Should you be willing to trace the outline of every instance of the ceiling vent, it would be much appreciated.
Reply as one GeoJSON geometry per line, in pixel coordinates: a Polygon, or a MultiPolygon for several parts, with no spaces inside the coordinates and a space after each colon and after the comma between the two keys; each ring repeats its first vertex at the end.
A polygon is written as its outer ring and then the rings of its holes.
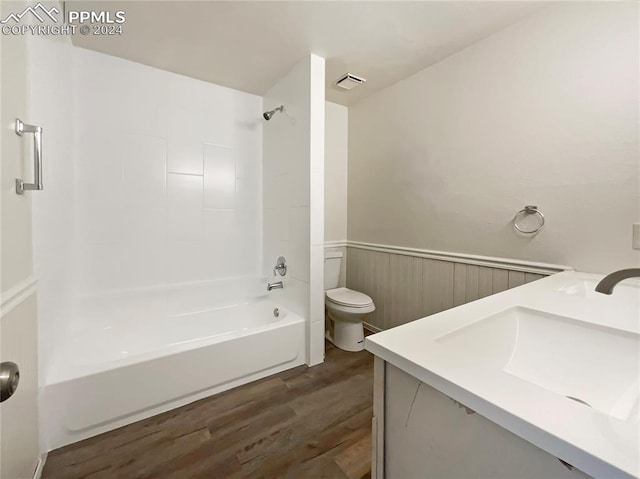
{"type": "Polygon", "coordinates": [[[346,73],[333,83],[335,86],[345,90],[350,90],[361,84],[365,83],[366,79],[357,76],[349,73],[346,73]]]}

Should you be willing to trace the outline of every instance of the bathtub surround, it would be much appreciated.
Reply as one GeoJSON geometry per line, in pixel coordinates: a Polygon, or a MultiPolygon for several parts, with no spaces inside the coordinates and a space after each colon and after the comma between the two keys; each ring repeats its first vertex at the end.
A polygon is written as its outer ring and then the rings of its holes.
{"type": "Polygon", "coordinates": [[[258,275],[261,255],[261,97],[255,96],[83,49],[75,49],[75,109],[75,152],[77,179],[77,248],[82,256],[78,266],[77,290],[89,294],[110,290],[143,288],[160,285],[258,275]],[[97,118],[90,120],[95,111],[101,112],[97,118]],[[96,174],[103,180],[95,184],[96,174]]]}
{"type": "Polygon", "coordinates": [[[270,281],[283,280],[284,288],[270,292],[272,296],[302,317],[307,319],[308,364],[313,365],[323,361],[324,353],[323,261],[324,237],[324,59],[315,55],[311,55],[302,59],[267,92],[264,101],[264,110],[271,110],[283,104],[290,115],[277,115],[264,125],[264,179],[264,238],[263,273],[270,281]],[[287,259],[289,270],[286,276],[273,279],[273,268],[279,255],[287,259]]]}
{"type": "Polygon", "coordinates": [[[259,277],[261,259],[261,156],[262,126],[260,122],[262,98],[50,40],[37,39],[30,48],[32,117],[43,123],[47,136],[46,189],[34,196],[34,253],[41,294],[41,351],[42,377],[45,381],[52,361],[51,347],[70,330],[82,330],[91,317],[78,318],[69,312],[81,297],[152,288],[172,284],[217,280],[227,277],[259,277]]]}
{"type": "Polygon", "coordinates": [[[324,189],[324,59],[314,56],[304,59],[291,78],[295,90],[286,102],[294,123],[285,114],[271,120],[270,127],[284,121],[295,130],[274,157],[290,160],[292,178],[301,179],[284,186],[292,202],[284,218],[291,219],[291,250],[280,252],[289,260],[292,285],[262,301],[255,299],[267,293],[263,260],[263,209],[273,198],[273,190],[263,192],[263,98],[57,42],[35,41],[30,52],[32,114],[51,135],[47,151],[51,173],[45,173],[49,186],[36,198],[34,255],[41,260],[36,267],[42,297],[41,332],[42,353],[41,450],[47,451],[302,364],[322,363],[324,355],[322,272],[324,189]],[[105,399],[116,385],[128,384],[118,403],[105,399]],[[256,352],[230,362],[229,358],[243,349],[256,352]],[[170,380],[204,367],[187,381],[170,380]],[[224,370],[211,369],[213,364],[226,364],[224,370]]]}
{"type": "Polygon", "coordinates": [[[578,2],[550,6],[365,99],[349,109],[349,157],[348,240],[354,241],[573,265],[577,270],[606,273],[638,264],[640,252],[631,249],[631,224],[640,221],[638,166],[639,137],[638,100],[638,4],[634,2],[578,2]],[[510,223],[515,213],[527,204],[535,204],[546,214],[546,227],[535,237],[516,236],[510,223]]]}

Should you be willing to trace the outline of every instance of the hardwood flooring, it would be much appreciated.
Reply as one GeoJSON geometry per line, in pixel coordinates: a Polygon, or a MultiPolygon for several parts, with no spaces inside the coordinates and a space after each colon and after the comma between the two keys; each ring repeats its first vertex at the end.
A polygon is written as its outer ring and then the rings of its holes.
{"type": "Polygon", "coordinates": [[[42,479],[123,479],[260,478],[304,478],[359,479],[370,475],[373,370],[373,357],[369,352],[345,353],[327,342],[325,363],[312,368],[302,366],[95,437],[54,451],[49,454],[42,479]]]}

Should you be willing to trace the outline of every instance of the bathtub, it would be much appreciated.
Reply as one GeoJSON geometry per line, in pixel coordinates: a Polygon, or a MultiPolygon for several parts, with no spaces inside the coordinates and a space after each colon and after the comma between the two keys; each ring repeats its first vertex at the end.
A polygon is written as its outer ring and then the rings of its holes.
{"type": "Polygon", "coordinates": [[[305,321],[265,296],[247,300],[234,299],[231,290],[209,285],[197,287],[145,292],[105,295],[84,301],[77,309],[75,327],[56,346],[56,353],[46,374],[45,384],[41,397],[41,423],[43,427],[43,448],[50,450],[111,430],[304,363],[305,359],[305,321]]]}

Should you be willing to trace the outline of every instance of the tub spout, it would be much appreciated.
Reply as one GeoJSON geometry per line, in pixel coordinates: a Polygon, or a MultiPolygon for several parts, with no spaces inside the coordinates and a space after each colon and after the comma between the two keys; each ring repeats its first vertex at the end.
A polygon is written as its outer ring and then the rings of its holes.
{"type": "Polygon", "coordinates": [[[283,289],[284,286],[282,281],[277,281],[279,282],[269,283],[267,285],[267,290],[270,291],[274,289],[283,289]]]}

